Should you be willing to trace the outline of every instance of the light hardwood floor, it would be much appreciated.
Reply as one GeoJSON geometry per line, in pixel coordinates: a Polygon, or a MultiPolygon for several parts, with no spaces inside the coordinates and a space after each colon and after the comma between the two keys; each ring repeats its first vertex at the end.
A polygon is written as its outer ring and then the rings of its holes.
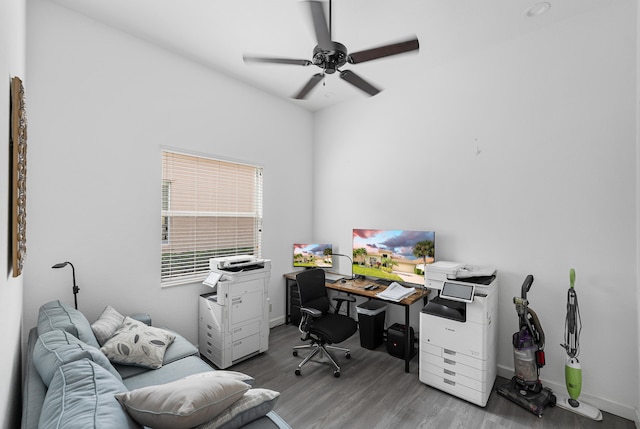
{"type": "MultiPolygon", "coordinates": [[[[439,428],[554,428],[635,429],[635,424],[631,421],[606,413],[602,422],[596,422],[559,408],[547,408],[540,418],[493,392],[485,408],[474,405],[421,383],[418,377],[418,357],[412,360],[409,373],[405,373],[403,361],[389,355],[384,345],[373,351],[361,348],[358,333],[342,344],[352,349],[352,357],[348,360],[341,354],[337,356],[342,372],[341,378],[334,378],[332,369],[326,364],[318,361],[308,363],[303,367],[301,377],[293,374],[304,353],[297,357],[292,356],[292,346],[301,344],[296,326],[283,325],[271,329],[268,351],[227,369],[244,372],[256,378],[255,386],[278,390],[281,394],[275,409],[294,429],[331,428],[439,428]]],[[[506,379],[498,378],[496,385],[504,383],[506,379]]]]}

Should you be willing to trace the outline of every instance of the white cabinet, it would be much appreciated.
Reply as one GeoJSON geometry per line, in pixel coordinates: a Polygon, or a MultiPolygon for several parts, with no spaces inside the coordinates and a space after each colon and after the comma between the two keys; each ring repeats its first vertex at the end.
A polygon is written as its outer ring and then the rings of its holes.
{"type": "Polygon", "coordinates": [[[268,314],[268,289],[270,270],[263,269],[259,271],[252,271],[243,275],[238,274],[226,275],[218,282],[216,292],[201,295],[199,299],[199,353],[221,369],[226,368],[238,362],[268,349],[269,323],[268,314]]]}
{"type": "Polygon", "coordinates": [[[420,381],[424,383],[484,407],[488,401],[497,373],[497,344],[496,340],[497,330],[497,280],[494,279],[488,286],[476,285],[476,293],[472,303],[459,303],[437,298],[427,305],[420,315],[420,348],[419,373],[420,381]],[[451,303],[447,311],[433,311],[434,306],[441,305],[446,306],[451,303]],[[457,312],[459,318],[452,318],[450,310],[457,312]]]}

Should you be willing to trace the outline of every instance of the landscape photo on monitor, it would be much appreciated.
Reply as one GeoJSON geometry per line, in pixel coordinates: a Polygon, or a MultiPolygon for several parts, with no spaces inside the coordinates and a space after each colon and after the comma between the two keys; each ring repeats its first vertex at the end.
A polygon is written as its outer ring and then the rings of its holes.
{"type": "Polygon", "coordinates": [[[295,243],[293,250],[293,267],[304,267],[311,268],[315,267],[328,268],[332,268],[332,244],[305,244],[295,243]]]}
{"type": "Polygon", "coordinates": [[[353,274],[367,277],[371,277],[394,281],[423,285],[425,266],[435,261],[435,231],[429,231],[359,229],[353,229],[353,274]]]}

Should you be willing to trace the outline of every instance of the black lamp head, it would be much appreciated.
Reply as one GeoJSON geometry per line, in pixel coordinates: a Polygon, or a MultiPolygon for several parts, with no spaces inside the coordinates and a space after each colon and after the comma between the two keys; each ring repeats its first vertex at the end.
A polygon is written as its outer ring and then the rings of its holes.
{"type": "Polygon", "coordinates": [[[62,268],[68,265],[69,264],[71,263],[67,262],[61,262],[63,263],[58,263],[52,266],[52,268],[62,268]]]}

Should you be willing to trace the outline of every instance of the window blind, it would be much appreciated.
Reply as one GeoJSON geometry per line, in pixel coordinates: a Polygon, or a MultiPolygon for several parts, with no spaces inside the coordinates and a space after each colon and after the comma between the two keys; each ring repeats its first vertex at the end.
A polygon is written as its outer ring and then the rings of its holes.
{"type": "Polygon", "coordinates": [[[166,286],[203,280],[209,272],[209,258],[245,254],[261,257],[262,213],[262,168],[250,165],[168,151],[162,151],[161,247],[162,251],[161,270],[161,285],[166,286]]]}

